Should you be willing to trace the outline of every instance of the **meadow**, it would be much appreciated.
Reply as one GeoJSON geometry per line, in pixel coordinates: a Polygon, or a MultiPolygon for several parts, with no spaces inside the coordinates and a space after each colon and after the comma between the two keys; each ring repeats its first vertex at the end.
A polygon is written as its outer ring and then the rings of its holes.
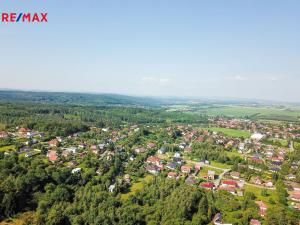
{"type": "Polygon", "coordinates": [[[251,133],[247,131],[233,129],[227,128],[211,127],[207,128],[203,128],[203,129],[210,130],[216,132],[223,133],[225,135],[233,137],[240,137],[249,138],[251,135],[251,133]]]}
{"type": "Polygon", "coordinates": [[[125,200],[129,198],[130,196],[134,194],[138,191],[142,189],[144,186],[144,182],[148,183],[149,182],[153,179],[153,176],[149,174],[142,178],[140,178],[135,182],[134,182],[130,188],[128,193],[121,194],[121,199],[125,200]]]}
{"type": "Polygon", "coordinates": [[[260,106],[235,106],[231,105],[229,106],[218,106],[212,107],[205,109],[199,109],[198,112],[208,114],[206,115],[215,116],[225,116],[230,117],[245,118],[261,120],[270,120],[293,121],[299,121],[300,119],[300,109],[296,108],[294,109],[274,107],[260,106]]]}

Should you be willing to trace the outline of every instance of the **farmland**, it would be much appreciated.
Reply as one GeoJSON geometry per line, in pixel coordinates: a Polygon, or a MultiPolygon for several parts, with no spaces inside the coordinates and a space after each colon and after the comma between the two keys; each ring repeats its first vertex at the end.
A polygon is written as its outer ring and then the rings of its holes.
{"type": "Polygon", "coordinates": [[[236,106],[230,105],[232,106],[220,106],[212,107],[205,109],[200,109],[199,112],[204,113],[211,116],[223,116],[232,117],[247,118],[263,120],[272,120],[293,121],[299,121],[300,110],[298,109],[299,108],[295,109],[272,107],[265,107],[259,106],[261,107],[243,106],[236,106]]]}
{"type": "Polygon", "coordinates": [[[207,128],[202,128],[205,129],[210,130],[215,132],[219,132],[224,134],[228,136],[235,137],[240,137],[249,138],[251,134],[249,133],[251,132],[239,130],[227,128],[211,127],[207,128]]]}

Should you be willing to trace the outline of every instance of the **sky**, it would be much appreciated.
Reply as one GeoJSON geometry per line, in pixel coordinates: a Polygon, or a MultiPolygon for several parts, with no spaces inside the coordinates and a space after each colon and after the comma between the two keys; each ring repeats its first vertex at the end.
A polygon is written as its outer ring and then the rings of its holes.
{"type": "Polygon", "coordinates": [[[259,99],[300,102],[300,1],[282,0],[205,0],[85,0],[33,0],[29,1],[19,0],[0,0],[0,12],[48,12],[48,23],[35,24],[19,23],[0,23],[0,89],[8,89],[112,93],[146,96],[218,97],[259,99]]]}

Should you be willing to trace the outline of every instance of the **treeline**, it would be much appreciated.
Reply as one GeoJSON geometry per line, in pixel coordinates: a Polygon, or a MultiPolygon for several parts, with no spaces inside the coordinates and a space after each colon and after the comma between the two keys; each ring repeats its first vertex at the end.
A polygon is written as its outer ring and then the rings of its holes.
{"type": "Polygon", "coordinates": [[[204,116],[200,116],[196,115],[171,112],[166,112],[160,109],[147,109],[138,107],[112,106],[104,106],[100,107],[88,106],[68,106],[47,104],[19,103],[0,103],[0,124],[9,129],[13,129],[18,126],[36,130],[46,132],[52,135],[59,135],[64,136],[81,131],[86,131],[90,126],[105,127],[117,127],[126,124],[145,124],[156,123],[160,124],[167,123],[206,123],[208,119],[204,116]]]}
{"type": "MultiPolygon", "coordinates": [[[[81,164],[85,167],[81,173],[72,174],[70,168],[63,167],[46,163],[42,158],[37,157],[32,159],[19,158],[16,153],[8,156],[0,155],[0,220],[28,211],[35,211],[24,220],[24,224],[47,225],[66,225],[70,224],[79,225],[95,224],[112,225],[130,225],[135,224],[148,225],[194,225],[209,224],[217,213],[221,213],[225,221],[235,224],[248,225],[251,218],[259,218],[254,194],[246,192],[243,198],[235,197],[224,191],[219,191],[215,193],[185,184],[184,180],[169,180],[162,176],[154,177],[151,182],[145,183],[143,189],[125,200],[121,199],[119,194],[122,189],[122,183],[120,179],[123,175],[122,153],[111,161],[104,161],[92,155],[86,156],[81,164]],[[117,183],[114,193],[108,193],[108,187],[113,182],[117,183]],[[97,167],[100,174],[95,173],[97,167]]],[[[274,207],[270,208],[265,219],[266,223],[271,225],[298,224],[299,214],[294,210],[279,204],[274,207]]]]}

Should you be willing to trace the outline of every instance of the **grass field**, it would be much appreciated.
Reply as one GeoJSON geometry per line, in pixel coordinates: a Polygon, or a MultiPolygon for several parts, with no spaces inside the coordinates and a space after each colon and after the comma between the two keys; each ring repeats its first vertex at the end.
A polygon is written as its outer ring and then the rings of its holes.
{"type": "Polygon", "coordinates": [[[247,131],[233,129],[227,128],[211,127],[207,128],[202,128],[205,129],[213,131],[222,133],[228,136],[235,137],[240,137],[249,138],[251,135],[251,133],[247,131]]]}
{"type": "Polygon", "coordinates": [[[221,116],[236,117],[245,118],[245,117],[253,119],[270,120],[296,121],[299,121],[300,117],[300,109],[293,109],[273,107],[268,107],[234,106],[215,106],[217,107],[212,107],[205,109],[199,109],[199,112],[207,114],[213,116],[221,116]]]}
{"type": "Polygon", "coordinates": [[[207,167],[203,166],[205,167],[200,168],[202,169],[200,170],[198,175],[200,175],[200,177],[205,177],[203,176],[207,175],[208,170],[215,171],[215,174],[218,175],[222,173],[222,170],[219,170],[207,167]]]}
{"type": "Polygon", "coordinates": [[[246,191],[254,193],[257,199],[260,200],[264,201],[266,204],[270,205],[269,200],[272,199],[275,201],[277,201],[278,200],[276,190],[271,190],[269,189],[267,190],[268,196],[262,196],[261,193],[263,189],[264,188],[260,188],[255,186],[249,185],[245,185],[245,191],[248,192],[246,191]]]}
{"type": "Polygon", "coordinates": [[[149,174],[146,174],[148,175],[144,175],[146,176],[142,178],[139,178],[137,182],[133,183],[131,187],[130,186],[130,191],[128,193],[122,194],[121,195],[121,199],[125,200],[127,199],[136,192],[140,190],[144,187],[144,182],[148,183],[149,182],[153,179],[153,176],[149,174]]]}
{"type": "Polygon", "coordinates": [[[8,145],[10,146],[6,146],[0,147],[0,152],[3,152],[11,150],[13,151],[16,150],[14,145],[8,145]]]}
{"type": "Polygon", "coordinates": [[[239,154],[236,150],[234,151],[225,151],[226,155],[231,158],[234,157],[242,157],[243,159],[243,155],[240,153],[239,154]]]}
{"type": "Polygon", "coordinates": [[[223,169],[231,169],[231,166],[226,164],[213,161],[211,161],[210,165],[216,167],[223,169]]]}

